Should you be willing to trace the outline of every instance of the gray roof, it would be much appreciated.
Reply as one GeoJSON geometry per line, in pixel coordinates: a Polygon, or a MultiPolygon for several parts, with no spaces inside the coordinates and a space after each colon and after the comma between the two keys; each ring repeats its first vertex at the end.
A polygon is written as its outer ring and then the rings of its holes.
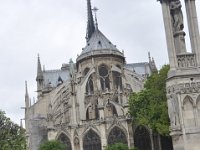
{"type": "Polygon", "coordinates": [[[126,68],[137,73],[138,74],[143,75],[147,74],[151,75],[151,71],[152,72],[150,68],[150,66],[148,62],[143,62],[141,63],[134,63],[126,64],[125,67],[126,68]]]}
{"type": "Polygon", "coordinates": [[[70,72],[67,68],[67,70],[53,70],[43,71],[44,81],[44,87],[50,87],[48,86],[55,87],[57,86],[59,82],[59,78],[61,78],[63,82],[70,80],[70,72]]]}
{"type": "Polygon", "coordinates": [[[97,29],[96,29],[87,43],[86,47],[82,49],[84,50],[82,52],[81,54],[87,53],[92,51],[99,50],[114,50],[119,51],[116,47],[116,46],[111,43],[110,40],[109,40],[104,36],[102,32],[97,29]]]}

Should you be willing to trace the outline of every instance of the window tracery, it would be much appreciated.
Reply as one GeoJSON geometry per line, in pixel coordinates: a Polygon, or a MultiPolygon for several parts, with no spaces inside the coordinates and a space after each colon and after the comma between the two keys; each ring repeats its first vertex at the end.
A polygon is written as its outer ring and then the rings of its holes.
{"type": "Polygon", "coordinates": [[[86,120],[94,120],[99,118],[99,114],[97,106],[97,104],[91,104],[88,108],[86,114],[86,120]]]}
{"type": "Polygon", "coordinates": [[[93,130],[89,130],[85,136],[84,135],[83,142],[83,149],[86,150],[101,150],[101,140],[97,133],[96,134],[93,130]]]}
{"type": "Polygon", "coordinates": [[[118,142],[122,143],[127,144],[127,139],[125,133],[122,131],[123,130],[118,127],[114,127],[110,132],[108,138],[108,145],[113,145],[111,144],[120,143],[118,142]]]}
{"type": "Polygon", "coordinates": [[[113,84],[115,89],[119,89],[122,90],[122,83],[121,74],[118,72],[114,71],[112,72],[113,78],[113,84]]]}
{"type": "Polygon", "coordinates": [[[86,93],[87,95],[91,95],[94,94],[94,88],[92,76],[90,76],[87,82],[86,87],[86,93]]]}
{"type": "Polygon", "coordinates": [[[135,147],[136,147],[141,150],[151,150],[151,140],[149,131],[144,127],[142,126],[140,126],[136,128],[134,135],[134,143],[135,147]]]}
{"type": "Polygon", "coordinates": [[[86,76],[90,69],[89,68],[85,68],[83,72],[83,75],[86,76]]]}
{"type": "Polygon", "coordinates": [[[63,143],[66,147],[67,150],[72,150],[71,145],[70,139],[64,134],[62,133],[58,138],[59,141],[63,143]]]}
{"type": "Polygon", "coordinates": [[[100,81],[102,90],[105,91],[107,88],[109,91],[110,87],[109,73],[106,65],[101,65],[101,67],[100,65],[98,69],[99,71],[100,81]]]}
{"type": "Polygon", "coordinates": [[[106,112],[105,116],[108,117],[118,116],[115,106],[111,103],[109,103],[107,104],[105,110],[106,108],[105,114],[106,112]]]}

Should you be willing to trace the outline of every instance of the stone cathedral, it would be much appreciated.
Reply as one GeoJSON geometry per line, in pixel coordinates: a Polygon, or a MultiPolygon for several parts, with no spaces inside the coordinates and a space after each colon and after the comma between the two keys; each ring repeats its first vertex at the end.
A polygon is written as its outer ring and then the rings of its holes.
{"type": "MultiPolygon", "coordinates": [[[[134,131],[132,125],[132,121],[128,114],[128,98],[131,92],[137,92],[143,89],[143,85],[145,80],[152,72],[157,70],[153,59],[149,56],[149,62],[127,64],[125,59],[124,52],[119,50],[99,29],[96,17],[93,16],[93,12],[91,8],[91,4],[90,0],[87,0],[88,15],[86,41],[86,45],[82,50],[81,54],[77,56],[76,63],[71,60],[69,62],[62,65],[61,69],[55,70],[48,70],[42,69],[40,58],[38,55],[37,77],[36,76],[37,86],[37,101],[31,104],[28,93],[27,85],[26,84],[25,106],[25,120],[27,139],[27,145],[29,150],[38,150],[39,144],[46,140],[52,140],[56,139],[61,141],[67,146],[67,150],[103,150],[106,145],[121,142],[128,144],[129,147],[134,147],[134,131]]],[[[194,54],[187,55],[193,57],[194,54]]],[[[197,81],[195,77],[193,81],[197,81]]]]}
{"type": "Polygon", "coordinates": [[[168,74],[167,87],[168,110],[171,124],[170,128],[173,144],[174,150],[200,150],[200,38],[199,34],[197,14],[196,9],[195,0],[184,0],[186,11],[187,21],[191,46],[191,52],[186,51],[185,37],[183,17],[182,6],[180,0],[159,0],[162,6],[163,16],[165,29],[166,33],[166,37],[170,66],[170,70],[168,74]]]}

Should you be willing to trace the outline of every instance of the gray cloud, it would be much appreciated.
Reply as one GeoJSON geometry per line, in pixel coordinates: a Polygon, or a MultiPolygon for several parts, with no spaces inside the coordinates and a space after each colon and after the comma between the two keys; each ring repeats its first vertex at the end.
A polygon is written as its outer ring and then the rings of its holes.
{"type": "MultiPolygon", "coordinates": [[[[0,109],[4,110],[10,118],[19,124],[19,119],[24,117],[24,112],[19,108],[24,105],[24,81],[28,79],[29,92],[32,97],[36,95],[36,81],[35,83],[37,53],[40,53],[42,63],[48,69],[60,68],[62,63],[67,63],[71,57],[75,61],[77,54],[81,54],[81,50],[85,45],[86,17],[87,17],[86,8],[86,0],[16,0],[8,0],[4,1],[0,1],[0,49],[1,53],[0,58],[0,64],[1,72],[0,77],[1,83],[0,94],[0,109]]],[[[139,62],[148,60],[147,53],[149,50],[154,58],[159,68],[164,64],[168,63],[167,53],[161,7],[159,2],[146,0],[135,1],[131,0],[92,0],[92,5],[99,7],[98,18],[99,28],[120,50],[124,50],[128,62],[139,62]]],[[[200,2],[196,0],[198,15],[200,18],[200,2]]]]}

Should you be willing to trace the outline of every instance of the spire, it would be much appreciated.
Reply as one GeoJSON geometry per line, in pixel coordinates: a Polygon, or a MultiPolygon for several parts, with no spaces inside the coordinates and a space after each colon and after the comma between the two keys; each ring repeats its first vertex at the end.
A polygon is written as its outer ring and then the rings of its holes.
{"type": "Polygon", "coordinates": [[[37,74],[36,81],[40,81],[43,80],[42,67],[41,68],[40,57],[38,53],[38,57],[37,68],[37,74]]]}
{"type": "Polygon", "coordinates": [[[29,104],[29,96],[28,92],[27,81],[25,81],[25,104],[27,109],[30,105],[29,104]]]}
{"type": "Polygon", "coordinates": [[[151,57],[150,52],[148,52],[149,64],[151,61],[151,57]]]}
{"type": "Polygon", "coordinates": [[[89,0],[87,0],[87,6],[88,18],[87,27],[86,40],[88,41],[91,37],[95,30],[95,27],[93,17],[91,6],[91,1],[89,0]]]}
{"type": "Polygon", "coordinates": [[[149,51],[148,53],[149,63],[151,71],[153,72],[157,72],[157,68],[153,57],[152,58],[149,51]]]}
{"type": "Polygon", "coordinates": [[[37,90],[38,92],[42,90],[43,86],[43,82],[44,80],[42,68],[41,66],[39,54],[38,55],[37,69],[37,75],[36,79],[37,83],[37,90]]]}
{"type": "Polygon", "coordinates": [[[42,71],[41,63],[40,62],[40,57],[38,53],[38,60],[37,64],[38,62],[37,67],[37,75],[40,75],[42,71]]]}

